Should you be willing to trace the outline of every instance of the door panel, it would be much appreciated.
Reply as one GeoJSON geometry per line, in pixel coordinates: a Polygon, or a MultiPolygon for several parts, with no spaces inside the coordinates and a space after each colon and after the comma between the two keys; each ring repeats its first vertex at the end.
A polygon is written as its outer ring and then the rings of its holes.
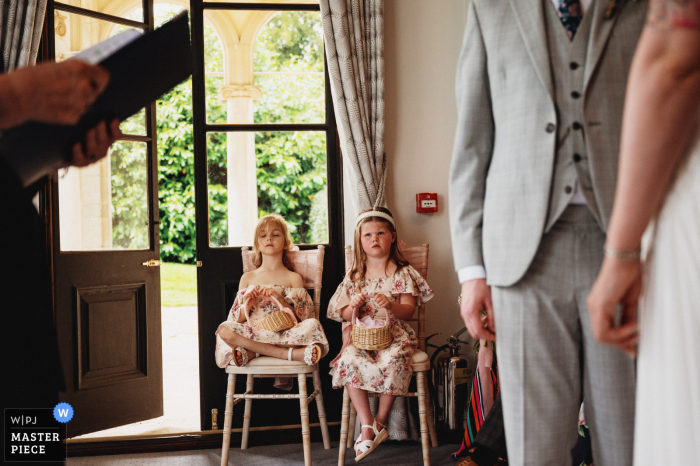
{"type": "MultiPolygon", "coordinates": [[[[73,406],[76,413],[69,426],[68,435],[72,437],[157,417],[163,415],[163,387],[160,296],[158,183],[155,116],[156,108],[154,103],[122,124],[123,138],[112,146],[109,155],[99,162],[84,168],[69,168],[51,186],[52,238],[55,316],[60,355],[67,390],[58,396],[73,406]]],[[[61,11],[62,5],[49,2],[46,30],[56,32],[48,37],[48,58],[66,59],[83,49],[119,32],[128,22],[71,6],[69,11],[61,11]],[[68,28],[54,28],[54,17],[67,21],[68,28]]],[[[152,0],[144,0],[141,29],[153,29],[152,0]]]]}

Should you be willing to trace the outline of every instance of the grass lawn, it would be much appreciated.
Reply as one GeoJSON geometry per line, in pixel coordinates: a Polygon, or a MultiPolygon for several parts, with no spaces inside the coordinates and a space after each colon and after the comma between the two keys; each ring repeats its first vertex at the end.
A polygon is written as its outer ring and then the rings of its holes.
{"type": "Polygon", "coordinates": [[[196,266],[187,264],[169,263],[164,262],[161,266],[161,304],[163,307],[182,306],[193,306],[197,305],[197,291],[196,266]]]}

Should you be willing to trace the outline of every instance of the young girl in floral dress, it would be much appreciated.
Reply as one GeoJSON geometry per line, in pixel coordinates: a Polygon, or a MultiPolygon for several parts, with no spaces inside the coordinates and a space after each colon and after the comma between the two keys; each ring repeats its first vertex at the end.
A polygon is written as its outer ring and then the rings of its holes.
{"type": "Polygon", "coordinates": [[[417,338],[413,329],[404,320],[413,316],[418,300],[427,301],[433,296],[432,290],[416,270],[411,267],[399,251],[394,220],[389,210],[383,207],[361,212],[357,219],[354,236],[354,259],[351,269],[331,299],[327,315],[331,319],[343,322],[343,348],[332,364],[333,388],[347,387],[351,399],[361,421],[361,434],[355,442],[356,460],[361,460],[389,436],[385,428],[395,397],[407,395],[412,373],[410,361],[417,344],[417,338]],[[385,320],[391,330],[392,344],[383,350],[371,351],[361,350],[352,345],[351,322],[354,310],[358,312],[358,319],[385,320]],[[367,391],[380,394],[376,418],[371,415],[367,391]]]}
{"type": "Polygon", "coordinates": [[[241,276],[239,289],[227,320],[220,325],[217,331],[215,356],[217,365],[223,369],[230,364],[243,367],[252,359],[261,354],[272,357],[305,362],[310,365],[316,363],[328,350],[328,343],[321,324],[315,317],[314,304],[304,286],[302,277],[294,271],[286,252],[293,246],[286,221],[280,215],[272,214],[261,218],[256,227],[254,243],[254,263],[258,268],[241,276]],[[280,332],[272,332],[256,326],[261,320],[278,311],[287,312],[297,324],[293,327],[280,332]]]}

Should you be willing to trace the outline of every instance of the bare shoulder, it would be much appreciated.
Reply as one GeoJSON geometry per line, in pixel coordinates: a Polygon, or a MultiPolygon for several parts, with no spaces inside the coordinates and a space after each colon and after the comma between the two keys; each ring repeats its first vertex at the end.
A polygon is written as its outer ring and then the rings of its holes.
{"type": "Polygon", "coordinates": [[[290,279],[292,284],[291,287],[294,288],[303,288],[304,286],[304,281],[302,276],[298,273],[290,271],[290,279]]]}
{"type": "Polygon", "coordinates": [[[247,272],[242,275],[240,280],[239,283],[239,289],[243,289],[248,287],[251,283],[252,277],[253,272],[247,272]]]}
{"type": "Polygon", "coordinates": [[[647,20],[647,24],[652,28],[659,31],[670,31],[680,29],[687,29],[700,31],[700,0],[651,0],[647,20]]]}

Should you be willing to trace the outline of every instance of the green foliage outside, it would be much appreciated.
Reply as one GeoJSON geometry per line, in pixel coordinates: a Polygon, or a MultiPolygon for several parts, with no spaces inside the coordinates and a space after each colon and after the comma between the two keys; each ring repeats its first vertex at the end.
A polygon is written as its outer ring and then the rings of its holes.
{"type": "MultiPolygon", "coordinates": [[[[297,72],[293,75],[257,75],[254,82],[263,87],[263,99],[255,106],[254,123],[316,123],[325,121],[325,94],[323,86],[323,70],[323,46],[319,14],[315,12],[284,12],[275,16],[261,31],[256,42],[254,58],[255,72],[297,72]]],[[[301,244],[328,241],[326,186],[326,144],[324,132],[255,132],[259,216],[272,212],[282,214],[290,224],[294,241],[301,244]]],[[[195,263],[195,245],[194,173],[191,81],[187,80],[162,97],[157,104],[161,259],[168,262],[195,263]]],[[[141,143],[122,143],[112,150],[113,240],[115,247],[133,248],[147,247],[145,145],[141,143]],[[136,144],[143,146],[143,150],[135,151],[136,144]]],[[[210,244],[228,246],[227,167],[226,133],[209,133],[207,142],[210,230],[210,244]]],[[[208,74],[206,80],[207,120],[211,122],[226,122],[226,106],[218,101],[218,89],[223,81],[223,52],[215,31],[205,21],[205,67],[208,74]]],[[[144,118],[142,113],[124,123],[121,130],[133,134],[144,134],[144,118]]],[[[175,7],[159,3],[156,7],[157,24],[165,22],[180,10],[175,7]]]]}
{"type": "Polygon", "coordinates": [[[161,304],[163,307],[178,306],[197,306],[197,271],[195,265],[187,264],[168,263],[164,262],[161,267],[161,304]]]}

